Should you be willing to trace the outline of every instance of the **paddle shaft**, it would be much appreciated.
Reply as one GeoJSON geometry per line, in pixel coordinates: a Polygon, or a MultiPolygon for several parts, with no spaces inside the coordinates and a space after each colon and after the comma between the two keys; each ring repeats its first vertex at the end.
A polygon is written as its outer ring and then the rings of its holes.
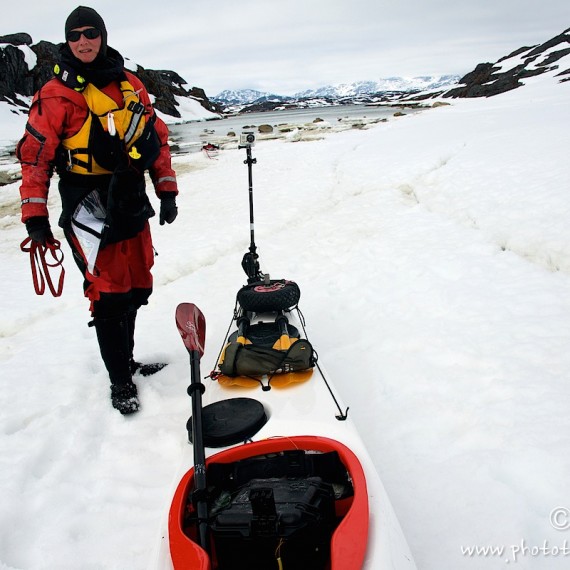
{"type": "Polygon", "coordinates": [[[203,496],[206,489],[206,480],[205,451],[203,439],[202,414],[202,394],[204,388],[200,380],[200,353],[196,350],[190,350],[191,384],[189,390],[191,392],[192,404],[192,432],[194,468],[194,490],[196,499],[195,504],[198,522],[198,536],[200,546],[207,551],[208,541],[208,530],[207,523],[208,513],[207,504],[203,496]]]}
{"type": "Polygon", "coordinates": [[[194,481],[193,502],[197,513],[198,541],[201,547],[208,553],[208,532],[207,519],[208,515],[207,504],[205,499],[206,483],[205,451],[204,447],[202,421],[202,394],[205,388],[200,379],[200,360],[204,352],[206,328],[206,324],[204,316],[197,306],[191,303],[182,303],[177,306],[175,317],[176,324],[190,358],[191,381],[188,392],[192,400],[192,423],[194,467],[194,481]]]}

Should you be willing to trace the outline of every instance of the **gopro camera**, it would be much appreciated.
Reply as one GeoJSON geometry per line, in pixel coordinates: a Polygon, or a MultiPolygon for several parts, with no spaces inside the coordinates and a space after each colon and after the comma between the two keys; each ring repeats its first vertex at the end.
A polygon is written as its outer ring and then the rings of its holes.
{"type": "Polygon", "coordinates": [[[252,132],[244,132],[239,135],[241,136],[240,137],[239,148],[243,148],[252,147],[255,143],[255,134],[252,132]]]}

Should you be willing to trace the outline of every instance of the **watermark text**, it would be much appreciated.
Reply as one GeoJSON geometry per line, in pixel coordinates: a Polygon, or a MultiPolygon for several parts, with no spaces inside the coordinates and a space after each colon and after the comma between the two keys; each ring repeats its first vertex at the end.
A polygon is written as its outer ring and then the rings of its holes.
{"type": "Polygon", "coordinates": [[[529,545],[524,538],[519,543],[508,546],[488,545],[490,546],[461,546],[461,552],[464,557],[504,558],[506,563],[514,562],[515,563],[524,558],[549,557],[555,558],[570,557],[570,542],[566,539],[560,544],[551,544],[548,540],[544,540],[542,545],[529,545]]]}

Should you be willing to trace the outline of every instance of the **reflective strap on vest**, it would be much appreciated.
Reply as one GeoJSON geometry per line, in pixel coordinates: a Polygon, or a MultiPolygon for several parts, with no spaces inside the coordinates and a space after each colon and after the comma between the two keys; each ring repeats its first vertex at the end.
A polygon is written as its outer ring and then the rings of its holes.
{"type": "Polygon", "coordinates": [[[36,203],[47,204],[47,199],[43,198],[31,197],[30,198],[26,198],[21,200],[22,205],[30,203],[36,203]]]}
{"type": "Polygon", "coordinates": [[[128,108],[132,113],[131,119],[128,127],[125,133],[124,142],[129,147],[133,138],[137,133],[140,123],[145,111],[145,106],[139,102],[137,103],[133,102],[129,103],[128,108]]]}

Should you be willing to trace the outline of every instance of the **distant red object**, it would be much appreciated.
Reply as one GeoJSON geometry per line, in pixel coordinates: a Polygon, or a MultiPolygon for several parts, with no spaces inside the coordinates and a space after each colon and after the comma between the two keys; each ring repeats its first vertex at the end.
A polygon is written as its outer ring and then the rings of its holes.
{"type": "Polygon", "coordinates": [[[216,144],[212,143],[207,143],[202,146],[202,151],[210,158],[212,158],[217,155],[220,149],[220,146],[216,144]]]}

